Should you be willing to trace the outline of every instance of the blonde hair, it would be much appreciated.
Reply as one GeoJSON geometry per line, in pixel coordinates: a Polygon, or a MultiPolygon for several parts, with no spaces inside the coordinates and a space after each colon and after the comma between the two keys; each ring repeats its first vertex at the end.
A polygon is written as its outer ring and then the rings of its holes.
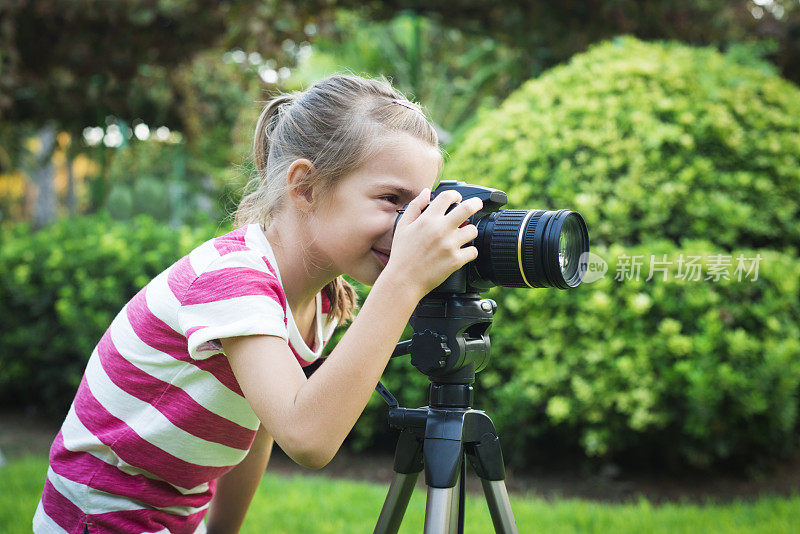
{"type": "MultiPolygon", "coordinates": [[[[258,222],[266,229],[283,205],[288,192],[286,177],[292,161],[303,158],[312,161],[314,170],[293,186],[298,191],[313,190],[312,206],[324,199],[342,178],[355,171],[380,150],[389,132],[405,133],[438,149],[438,138],[435,130],[420,107],[410,102],[385,79],[372,79],[349,75],[333,75],[319,81],[304,91],[279,95],[267,103],[257,122],[254,141],[254,157],[257,174],[247,187],[253,190],[242,198],[235,213],[235,227],[258,222]]],[[[352,320],[357,303],[356,290],[340,275],[324,287],[331,304],[331,313],[340,322],[352,320]]]]}

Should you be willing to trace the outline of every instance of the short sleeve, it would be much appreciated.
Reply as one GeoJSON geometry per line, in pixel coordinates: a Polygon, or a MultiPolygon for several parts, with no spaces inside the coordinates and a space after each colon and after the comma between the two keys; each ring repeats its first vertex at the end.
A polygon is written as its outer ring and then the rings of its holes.
{"type": "Polygon", "coordinates": [[[188,352],[193,359],[204,359],[222,351],[221,338],[249,335],[273,335],[288,340],[285,294],[278,279],[268,270],[263,258],[253,251],[245,250],[226,254],[215,260],[196,277],[181,300],[178,315],[179,326],[188,341],[188,352]]]}

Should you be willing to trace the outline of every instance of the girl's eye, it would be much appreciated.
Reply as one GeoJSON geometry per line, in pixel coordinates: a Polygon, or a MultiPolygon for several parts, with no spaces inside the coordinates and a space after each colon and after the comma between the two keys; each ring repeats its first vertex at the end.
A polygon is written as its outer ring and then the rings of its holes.
{"type": "Polygon", "coordinates": [[[393,204],[397,203],[398,199],[398,195],[385,195],[380,197],[380,199],[385,200],[393,204]]]}

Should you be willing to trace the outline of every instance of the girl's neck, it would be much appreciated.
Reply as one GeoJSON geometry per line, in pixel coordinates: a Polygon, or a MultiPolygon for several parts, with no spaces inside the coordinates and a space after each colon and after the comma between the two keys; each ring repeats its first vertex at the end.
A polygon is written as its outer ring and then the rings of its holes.
{"type": "Polygon", "coordinates": [[[274,220],[264,232],[274,252],[288,304],[293,313],[302,313],[310,307],[317,293],[340,274],[324,267],[317,258],[315,262],[310,255],[314,253],[310,238],[301,231],[302,225],[297,221],[274,220]]]}

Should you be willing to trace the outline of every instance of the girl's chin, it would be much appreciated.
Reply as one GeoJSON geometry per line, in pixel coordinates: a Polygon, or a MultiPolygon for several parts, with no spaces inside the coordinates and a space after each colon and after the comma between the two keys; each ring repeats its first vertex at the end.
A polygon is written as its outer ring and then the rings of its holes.
{"type": "Polygon", "coordinates": [[[377,280],[383,270],[384,269],[380,268],[375,270],[365,270],[357,272],[349,273],[342,273],[350,278],[360,283],[368,286],[372,286],[377,280]]]}

